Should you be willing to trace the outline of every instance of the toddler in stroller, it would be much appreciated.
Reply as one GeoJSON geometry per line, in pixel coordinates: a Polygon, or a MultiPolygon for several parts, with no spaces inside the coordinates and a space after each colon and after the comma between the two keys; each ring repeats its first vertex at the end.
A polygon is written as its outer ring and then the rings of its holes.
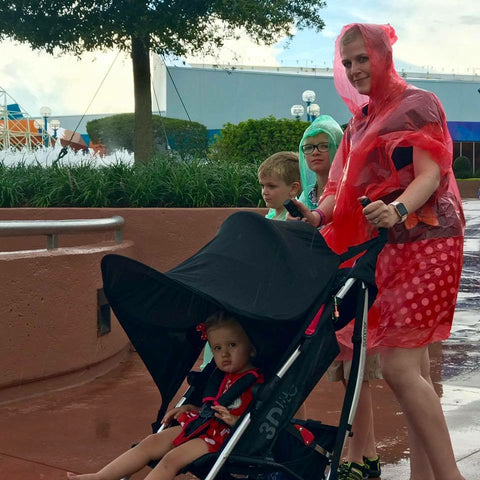
{"type": "Polygon", "coordinates": [[[255,348],[242,327],[233,316],[219,312],[210,316],[205,323],[199,325],[202,335],[207,339],[213,353],[215,365],[222,375],[212,375],[212,380],[216,377],[220,379],[212,392],[208,392],[203,401],[202,408],[188,404],[177,407],[167,412],[163,420],[164,425],[169,425],[174,419],[180,424],[148,436],[133,448],[125,452],[96,473],[82,475],[68,474],[69,480],[119,480],[138,471],[152,461],[160,460],[153,470],[146,478],[150,480],[162,480],[173,479],[184,467],[205,454],[218,451],[240,416],[247,408],[252,399],[252,385],[263,382],[263,377],[251,362],[255,356],[255,348]]]}

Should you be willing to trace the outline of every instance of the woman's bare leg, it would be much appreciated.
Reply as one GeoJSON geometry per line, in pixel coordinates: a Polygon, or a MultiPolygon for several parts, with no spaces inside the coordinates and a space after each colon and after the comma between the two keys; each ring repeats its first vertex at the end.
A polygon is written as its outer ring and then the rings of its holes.
{"type": "MultiPolygon", "coordinates": [[[[410,455],[410,480],[435,480],[431,465],[421,440],[417,436],[414,430],[407,420],[408,436],[411,454],[410,455]]],[[[422,377],[433,387],[433,384],[430,375],[430,360],[428,350],[428,348],[425,348],[420,367],[422,377]]]]}
{"type": "Polygon", "coordinates": [[[435,480],[464,480],[457,467],[449,434],[439,399],[431,384],[422,375],[422,363],[424,359],[426,346],[421,348],[409,349],[396,348],[386,349],[382,354],[382,372],[385,379],[393,391],[406,417],[409,428],[413,435],[413,442],[410,446],[417,465],[422,452],[418,452],[418,444],[423,445],[425,454],[428,458],[435,480]]]}
{"type": "Polygon", "coordinates": [[[156,460],[161,458],[173,448],[172,441],[181,432],[181,427],[177,426],[167,429],[157,434],[153,434],[147,437],[138,444],[115,459],[96,473],[76,475],[71,473],[67,474],[68,480],[119,480],[138,471],[148,464],[152,460],[156,460]]]}
{"type": "Polygon", "coordinates": [[[186,466],[198,458],[208,453],[209,454],[208,445],[202,438],[195,438],[169,451],[152,471],[147,476],[144,480],[173,480],[176,475],[186,466]]]}

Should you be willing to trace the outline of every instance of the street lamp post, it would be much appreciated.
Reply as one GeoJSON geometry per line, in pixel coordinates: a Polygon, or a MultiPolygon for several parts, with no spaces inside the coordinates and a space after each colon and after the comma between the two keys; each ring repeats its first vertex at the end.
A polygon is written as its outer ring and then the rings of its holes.
{"type": "Polygon", "coordinates": [[[296,104],[298,105],[293,105],[291,108],[291,115],[295,117],[297,120],[300,119],[301,115],[302,117],[304,113],[304,107],[301,105],[296,104]]]}
{"type": "Polygon", "coordinates": [[[43,137],[45,146],[47,147],[49,146],[48,127],[48,119],[51,115],[52,111],[49,107],[43,106],[45,107],[41,107],[40,112],[41,117],[42,115],[43,121],[43,137]]]}
{"type": "Polygon", "coordinates": [[[53,119],[50,121],[50,125],[53,131],[53,138],[56,139],[57,137],[57,132],[60,127],[61,124],[59,120],[57,119],[53,119]]]}
{"type": "Polygon", "coordinates": [[[320,114],[320,107],[318,104],[314,103],[311,103],[307,109],[307,112],[310,116],[311,121],[313,122],[320,114]]]}
{"type": "Polygon", "coordinates": [[[302,99],[305,104],[306,102],[307,120],[307,121],[311,121],[309,110],[310,105],[315,101],[316,95],[314,91],[312,90],[305,90],[302,94],[302,99]]]}
{"type": "Polygon", "coordinates": [[[319,116],[320,112],[320,108],[318,104],[314,103],[316,96],[315,92],[312,90],[305,90],[302,94],[302,100],[306,105],[306,109],[301,105],[293,105],[291,108],[291,113],[296,119],[300,119],[303,115],[306,110],[307,116],[307,121],[312,122],[319,116]]]}

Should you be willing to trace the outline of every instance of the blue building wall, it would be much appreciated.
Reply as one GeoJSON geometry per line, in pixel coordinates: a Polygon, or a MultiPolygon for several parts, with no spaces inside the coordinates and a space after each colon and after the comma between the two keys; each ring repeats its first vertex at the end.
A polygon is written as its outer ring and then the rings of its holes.
{"type": "MultiPolygon", "coordinates": [[[[192,120],[202,123],[210,130],[220,129],[227,122],[235,124],[250,118],[261,118],[272,115],[278,118],[291,118],[290,107],[294,104],[301,104],[301,93],[307,89],[316,91],[316,103],[320,105],[321,113],[331,115],[341,124],[346,123],[351,116],[349,111],[337,93],[331,76],[310,75],[202,68],[169,67],[170,73],[192,120]]],[[[407,79],[408,82],[420,88],[431,91],[439,97],[445,109],[448,122],[459,122],[456,126],[450,128],[455,141],[480,141],[480,81],[465,81],[426,79],[407,79]]],[[[167,116],[177,118],[188,119],[170,76],[167,82],[167,116]]]]}

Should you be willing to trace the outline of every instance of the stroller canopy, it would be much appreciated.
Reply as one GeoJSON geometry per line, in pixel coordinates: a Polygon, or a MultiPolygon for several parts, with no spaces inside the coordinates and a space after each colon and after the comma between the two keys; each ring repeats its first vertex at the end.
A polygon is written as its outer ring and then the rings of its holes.
{"type": "MultiPolygon", "coordinates": [[[[134,260],[115,255],[108,255],[101,261],[105,293],[118,319],[149,370],[161,393],[164,409],[178,389],[182,381],[195,362],[204,344],[194,327],[221,308],[238,316],[256,347],[267,357],[281,351],[288,345],[292,335],[302,328],[311,311],[316,311],[330,293],[343,258],[332,252],[315,229],[305,222],[289,222],[271,221],[253,212],[238,212],[227,218],[214,238],[196,254],[168,272],[162,273],[134,260]]],[[[374,284],[374,262],[373,271],[362,276],[374,284]]]]}

